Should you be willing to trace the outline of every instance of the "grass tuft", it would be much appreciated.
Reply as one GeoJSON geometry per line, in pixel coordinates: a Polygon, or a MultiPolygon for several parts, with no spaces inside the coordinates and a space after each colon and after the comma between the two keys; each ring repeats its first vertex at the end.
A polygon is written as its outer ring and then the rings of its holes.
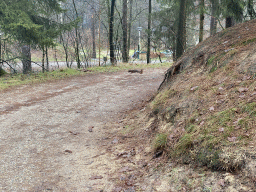
{"type": "Polygon", "coordinates": [[[159,135],[158,133],[153,142],[153,147],[155,151],[164,149],[166,147],[167,141],[167,134],[161,133],[159,135]]]}

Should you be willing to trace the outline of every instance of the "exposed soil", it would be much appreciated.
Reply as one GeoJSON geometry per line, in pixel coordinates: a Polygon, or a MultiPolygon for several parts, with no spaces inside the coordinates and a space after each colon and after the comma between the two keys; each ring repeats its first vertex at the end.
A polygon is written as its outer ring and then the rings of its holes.
{"type": "Polygon", "coordinates": [[[136,73],[132,74],[125,72],[98,74],[88,74],[82,77],[76,77],[49,83],[34,85],[26,85],[8,90],[0,93],[0,151],[1,161],[0,170],[1,174],[0,179],[0,191],[109,191],[116,190],[117,184],[116,180],[112,179],[113,175],[118,170],[124,166],[117,160],[115,155],[108,155],[115,152],[115,145],[121,142],[120,138],[115,138],[115,133],[119,130],[122,125],[122,117],[126,112],[136,108],[141,108],[145,102],[151,98],[155,93],[162,80],[165,69],[146,69],[143,74],[136,73]]]}

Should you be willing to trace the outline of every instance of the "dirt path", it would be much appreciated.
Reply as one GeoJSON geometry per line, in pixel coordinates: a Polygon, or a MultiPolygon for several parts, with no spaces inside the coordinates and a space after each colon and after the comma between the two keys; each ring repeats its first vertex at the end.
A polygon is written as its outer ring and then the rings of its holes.
{"type": "Polygon", "coordinates": [[[129,74],[126,72],[121,72],[109,74],[93,74],[82,77],[78,77],[60,81],[32,86],[28,85],[0,93],[0,164],[0,191],[111,191],[114,185],[110,178],[112,173],[120,166],[106,154],[106,145],[110,145],[112,141],[105,135],[110,133],[114,134],[115,128],[111,129],[106,128],[110,124],[119,120],[120,115],[126,111],[135,107],[141,102],[149,98],[155,92],[162,80],[165,69],[148,69],[142,74],[129,74]],[[94,127],[91,132],[87,131],[90,126],[94,127]]]}

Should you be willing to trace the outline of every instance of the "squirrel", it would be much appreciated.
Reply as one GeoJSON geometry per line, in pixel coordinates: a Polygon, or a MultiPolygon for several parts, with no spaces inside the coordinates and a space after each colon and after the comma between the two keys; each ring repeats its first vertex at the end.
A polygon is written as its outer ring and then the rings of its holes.
{"type": "Polygon", "coordinates": [[[129,73],[138,73],[142,74],[143,73],[143,69],[139,70],[128,70],[129,73]]]}

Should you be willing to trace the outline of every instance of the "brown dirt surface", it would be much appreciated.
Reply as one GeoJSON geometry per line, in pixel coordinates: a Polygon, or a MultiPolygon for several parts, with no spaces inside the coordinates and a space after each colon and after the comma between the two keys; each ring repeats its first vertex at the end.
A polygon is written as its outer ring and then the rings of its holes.
{"type": "Polygon", "coordinates": [[[127,72],[88,74],[82,77],[76,77],[54,82],[32,85],[25,85],[0,92],[0,157],[1,161],[0,170],[0,191],[7,191],[102,191],[109,191],[116,190],[117,183],[113,178],[113,174],[123,167],[122,172],[127,172],[131,168],[122,166],[114,154],[115,146],[119,146],[123,141],[114,135],[120,128],[123,115],[134,108],[141,109],[144,103],[154,95],[163,78],[163,74],[166,69],[146,69],[143,74],[131,74],[127,72]]]}

